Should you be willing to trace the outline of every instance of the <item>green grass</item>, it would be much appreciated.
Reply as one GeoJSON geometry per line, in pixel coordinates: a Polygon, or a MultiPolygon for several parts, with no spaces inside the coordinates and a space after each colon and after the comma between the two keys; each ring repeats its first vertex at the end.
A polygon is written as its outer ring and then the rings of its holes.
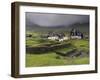
{"type": "MultiPolygon", "coordinates": [[[[30,67],[41,66],[53,66],[68,65],[72,65],[85,64],[89,64],[89,56],[81,57],[72,58],[68,57],[63,57],[58,55],[53,51],[49,52],[40,54],[28,53],[26,55],[26,67],[30,67]]],[[[72,45],[68,47],[67,47],[57,50],[54,51],[62,52],[64,53],[74,49],[82,50],[86,52],[90,51],[89,50],[89,41],[84,39],[80,40],[76,39],[74,41],[74,39],[72,40],[61,42],[62,44],[66,43],[70,43],[72,45]]],[[[35,47],[36,46],[41,46],[47,44],[53,44],[60,43],[56,41],[52,41],[43,39],[40,38],[41,33],[36,33],[32,32],[34,33],[30,33],[28,34],[32,34],[32,38],[26,38],[26,45],[35,47]]]]}
{"type": "Polygon", "coordinates": [[[89,58],[87,57],[82,57],[84,58],[80,57],[78,58],[77,58],[74,60],[74,64],[89,64],[89,58]]]}
{"type": "Polygon", "coordinates": [[[26,66],[30,67],[29,66],[31,67],[32,66],[49,66],[60,65],[58,64],[63,65],[65,63],[61,60],[56,59],[56,56],[58,56],[54,53],[50,52],[46,54],[33,55],[35,54],[27,54],[26,57],[26,66]]]}
{"type": "Polygon", "coordinates": [[[61,59],[55,58],[59,56],[54,53],[50,52],[47,54],[41,54],[37,55],[33,54],[26,54],[26,67],[30,67],[43,66],[55,66],[68,65],[75,65],[79,64],[77,65],[82,64],[89,64],[89,58],[87,57],[79,58],[81,57],[77,58],[59,58],[61,59]]]}
{"type": "Polygon", "coordinates": [[[74,49],[74,47],[68,47],[70,48],[65,47],[67,48],[61,48],[63,49],[54,50],[57,52],[65,53],[65,54],[70,51],[74,49]]]}
{"type": "Polygon", "coordinates": [[[83,50],[87,52],[89,49],[89,41],[84,39],[80,40],[76,40],[78,39],[74,40],[71,40],[69,41],[72,45],[78,49],[83,50]]]}

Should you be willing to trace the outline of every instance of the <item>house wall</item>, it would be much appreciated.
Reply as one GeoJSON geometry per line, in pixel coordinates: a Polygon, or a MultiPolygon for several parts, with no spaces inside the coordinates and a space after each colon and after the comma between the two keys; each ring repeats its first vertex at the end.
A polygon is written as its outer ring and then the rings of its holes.
{"type": "Polygon", "coordinates": [[[82,37],[80,36],[71,36],[71,39],[82,39],[82,37]]]}

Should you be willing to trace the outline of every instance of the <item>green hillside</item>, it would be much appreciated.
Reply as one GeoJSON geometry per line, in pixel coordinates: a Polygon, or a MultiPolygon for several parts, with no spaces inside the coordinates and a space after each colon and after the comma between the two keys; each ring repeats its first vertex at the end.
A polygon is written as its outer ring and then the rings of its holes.
{"type": "Polygon", "coordinates": [[[60,26],[49,27],[45,26],[47,27],[37,25],[29,26],[26,27],[26,31],[27,31],[31,32],[29,31],[34,32],[34,31],[37,32],[46,32],[50,31],[54,32],[52,31],[57,32],[70,32],[72,28],[75,28],[82,32],[87,33],[89,33],[89,24],[88,23],[84,23],[80,24],[81,23],[77,23],[72,25],[66,26],[62,26],[64,25],[60,26]]]}

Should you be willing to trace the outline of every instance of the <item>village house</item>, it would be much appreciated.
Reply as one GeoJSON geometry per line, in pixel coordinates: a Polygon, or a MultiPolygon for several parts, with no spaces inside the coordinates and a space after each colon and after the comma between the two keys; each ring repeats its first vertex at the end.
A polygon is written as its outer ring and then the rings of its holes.
{"type": "Polygon", "coordinates": [[[68,36],[63,33],[50,32],[47,34],[45,35],[47,36],[42,36],[42,38],[45,38],[49,40],[57,41],[61,42],[65,40],[74,39],[83,39],[83,32],[82,34],[79,30],[75,29],[72,29],[69,34],[71,35],[68,36]]]}
{"type": "Polygon", "coordinates": [[[83,39],[83,32],[82,34],[79,30],[73,29],[72,29],[70,33],[70,38],[73,39],[83,39]]]}
{"type": "Polygon", "coordinates": [[[48,38],[50,40],[56,40],[60,42],[66,40],[68,40],[69,39],[67,35],[66,37],[65,34],[61,33],[49,33],[48,38]]]}

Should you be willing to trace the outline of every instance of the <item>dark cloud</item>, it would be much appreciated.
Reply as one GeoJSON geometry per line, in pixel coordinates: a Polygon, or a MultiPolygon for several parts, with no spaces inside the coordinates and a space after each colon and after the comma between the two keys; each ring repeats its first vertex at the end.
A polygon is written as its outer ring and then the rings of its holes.
{"type": "Polygon", "coordinates": [[[76,23],[88,23],[89,21],[89,15],[79,15],[65,14],[56,14],[42,13],[27,12],[26,13],[26,24],[27,26],[35,24],[42,26],[44,26],[48,27],[46,26],[50,27],[51,25],[51,27],[55,26],[59,26],[62,25],[66,26],[76,23]]]}

